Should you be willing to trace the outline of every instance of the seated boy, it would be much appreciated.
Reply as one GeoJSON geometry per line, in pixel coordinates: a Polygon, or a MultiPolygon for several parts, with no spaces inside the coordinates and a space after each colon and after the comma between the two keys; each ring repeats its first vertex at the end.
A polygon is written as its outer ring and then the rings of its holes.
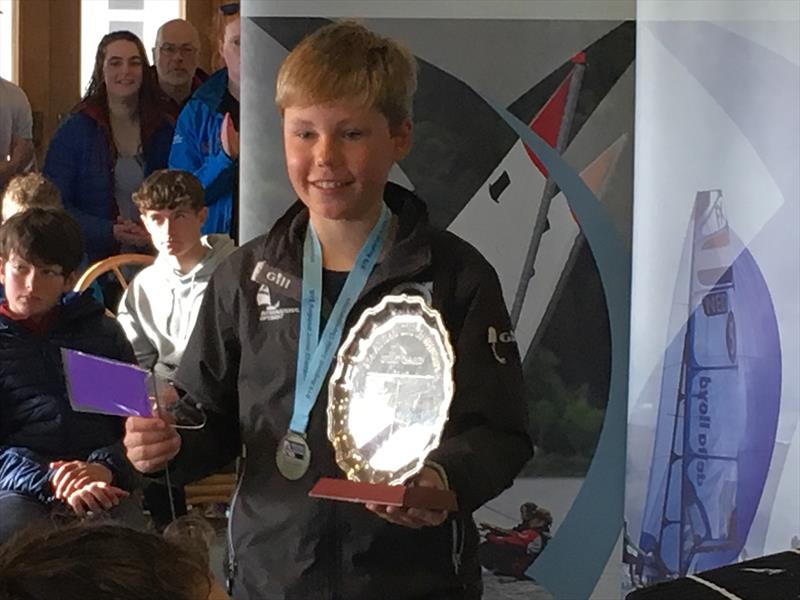
{"type": "MultiPolygon", "coordinates": [[[[122,418],[73,412],[66,393],[60,349],[64,347],[133,363],[134,355],[118,323],[104,315],[104,307],[89,294],[70,294],[85,247],[79,224],[62,209],[33,208],[9,218],[0,228],[0,281],[5,285],[6,297],[0,307],[0,482],[0,544],[22,527],[48,518],[55,508],[78,516],[106,511],[118,506],[132,488],[135,477],[121,451],[122,418]]],[[[131,502],[122,502],[120,517],[137,518],[131,502]]]]}
{"type": "Polygon", "coordinates": [[[153,370],[162,379],[171,381],[180,362],[196,320],[205,291],[212,274],[221,261],[235,250],[232,239],[225,234],[200,235],[208,210],[204,203],[204,190],[197,178],[186,171],[167,169],[156,171],[147,177],[132,198],[158,253],[154,263],[137,274],[123,295],[118,310],[118,319],[132,345],[140,366],[153,370]]]}
{"type": "MultiPolygon", "coordinates": [[[[197,178],[190,173],[179,170],[159,170],[147,177],[132,198],[158,253],[155,263],[137,274],[123,295],[118,310],[118,319],[131,343],[140,366],[153,370],[160,381],[171,381],[178,366],[197,318],[204,293],[211,275],[221,261],[235,250],[233,241],[225,234],[201,235],[201,229],[208,213],[204,200],[204,190],[197,178]]],[[[156,483],[145,486],[145,503],[158,527],[166,525],[172,518],[166,487],[156,483]]],[[[173,487],[175,515],[186,513],[182,488],[173,487]]]]}
{"type": "Polygon", "coordinates": [[[236,600],[345,598],[349,600],[404,599],[468,600],[481,597],[478,536],[471,512],[506,488],[532,454],[518,351],[510,335],[494,356],[486,332],[512,330],[495,271],[476,250],[454,235],[431,228],[424,203],[411,192],[387,182],[389,169],[411,149],[411,105],[416,83],[416,64],[409,50],[354,23],[334,23],[311,34],[288,55],[278,75],[276,100],[283,117],[284,148],[289,178],[299,199],[267,234],[247,243],[215,272],[175,382],[186,394],[180,401],[203,405],[207,419],[202,430],[176,432],[160,418],[128,418],[125,441],[128,457],[142,472],[155,472],[171,461],[173,472],[191,479],[211,472],[243,451],[238,490],[231,507],[229,574],[236,600]],[[455,491],[460,510],[453,512],[316,500],[307,494],[319,477],[342,477],[327,437],[327,373],[340,338],[366,310],[387,295],[404,291],[421,295],[441,313],[455,350],[455,390],[441,442],[411,484],[455,491]],[[309,448],[304,469],[286,470],[283,445],[288,439],[300,440],[309,448]],[[323,331],[317,363],[297,385],[297,363],[318,344],[313,322],[334,324],[323,331]],[[344,324],[330,318],[332,308],[347,315],[344,324]],[[299,339],[310,345],[304,355],[298,354],[299,339]]]}

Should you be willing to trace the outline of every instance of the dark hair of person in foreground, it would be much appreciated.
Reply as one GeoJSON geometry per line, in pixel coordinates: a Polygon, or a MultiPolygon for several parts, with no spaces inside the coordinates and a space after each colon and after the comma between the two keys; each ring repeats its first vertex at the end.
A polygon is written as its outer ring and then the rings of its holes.
{"type": "Polygon", "coordinates": [[[203,600],[208,597],[210,586],[208,559],[194,544],[183,545],[166,540],[159,536],[116,525],[81,523],[64,527],[22,531],[0,549],[0,600],[203,600]]]}

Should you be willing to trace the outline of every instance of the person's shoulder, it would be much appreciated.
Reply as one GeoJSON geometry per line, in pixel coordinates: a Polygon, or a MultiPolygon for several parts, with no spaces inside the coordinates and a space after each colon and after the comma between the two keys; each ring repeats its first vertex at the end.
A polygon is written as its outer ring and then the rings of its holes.
{"type": "Polygon", "coordinates": [[[432,250],[434,254],[434,260],[442,261],[453,269],[484,272],[495,270],[479,250],[467,241],[455,234],[445,230],[437,230],[432,234],[431,239],[432,250]]]}
{"type": "Polygon", "coordinates": [[[214,112],[224,96],[227,87],[228,79],[227,69],[223,68],[215,72],[203,83],[196,89],[186,104],[184,110],[189,107],[199,110],[203,107],[214,112]]]}
{"type": "Polygon", "coordinates": [[[58,129],[58,133],[62,135],[77,136],[81,136],[96,132],[99,124],[94,118],[85,112],[81,111],[76,111],[71,113],[65,118],[61,122],[58,129]]]}
{"type": "Polygon", "coordinates": [[[4,97],[4,102],[21,101],[28,105],[28,100],[27,96],[22,88],[14,83],[0,77],[0,91],[4,97]]]}

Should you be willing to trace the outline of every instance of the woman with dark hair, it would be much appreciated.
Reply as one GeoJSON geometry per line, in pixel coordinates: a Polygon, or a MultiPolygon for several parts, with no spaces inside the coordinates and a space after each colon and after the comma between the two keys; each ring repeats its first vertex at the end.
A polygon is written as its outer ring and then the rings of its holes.
{"type": "Polygon", "coordinates": [[[225,65],[199,87],[181,111],[175,130],[175,135],[169,159],[170,168],[190,171],[200,180],[205,190],[205,203],[208,208],[208,215],[202,230],[202,234],[221,233],[228,234],[236,241],[238,233],[238,181],[240,86],[240,18],[238,2],[230,2],[220,6],[213,22],[219,55],[225,65]]]}
{"type": "Polygon", "coordinates": [[[155,79],[149,67],[146,51],[140,39],[130,31],[117,31],[104,36],[98,46],[92,78],[83,99],[61,125],[50,143],[43,171],[60,189],[65,207],[80,222],[85,236],[89,261],[93,262],[120,252],[141,251],[149,246],[149,237],[139,221],[131,196],[148,174],[167,165],[173,127],[165,112],[155,79]]]}

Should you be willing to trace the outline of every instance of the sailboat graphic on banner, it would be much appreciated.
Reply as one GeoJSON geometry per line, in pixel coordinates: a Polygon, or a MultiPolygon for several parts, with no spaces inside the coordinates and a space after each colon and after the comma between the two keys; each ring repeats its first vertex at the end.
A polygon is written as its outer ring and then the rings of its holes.
{"type": "MultiPolygon", "coordinates": [[[[774,309],[767,285],[754,258],[729,227],[720,189],[697,192],[690,233],[687,237],[689,266],[688,313],[684,326],[665,352],[654,448],[637,556],[641,584],[676,577],[734,562],[743,550],[764,489],[775,443],[780,403],[781,375],[780,341],[774,309]]],[[[685,305],[674,310],[687,310],[685,305]]]]}

